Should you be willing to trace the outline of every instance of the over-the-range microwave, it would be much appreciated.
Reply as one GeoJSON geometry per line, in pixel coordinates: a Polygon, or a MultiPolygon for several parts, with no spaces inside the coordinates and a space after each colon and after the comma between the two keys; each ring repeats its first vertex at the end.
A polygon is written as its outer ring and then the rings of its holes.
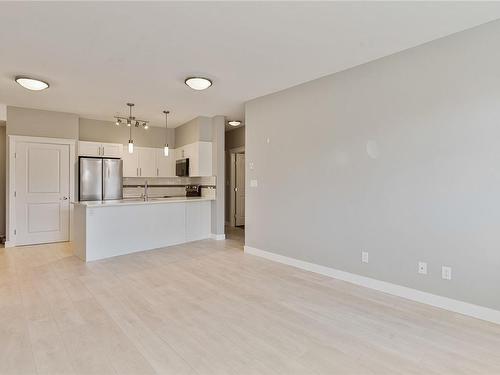
{"type": "Polygon", "coordinates": [[[182,159],[176,160],[176,176],[180,177],[184,177],[189,176],[189,158],[184,158],[186,159],[182,159]]]}

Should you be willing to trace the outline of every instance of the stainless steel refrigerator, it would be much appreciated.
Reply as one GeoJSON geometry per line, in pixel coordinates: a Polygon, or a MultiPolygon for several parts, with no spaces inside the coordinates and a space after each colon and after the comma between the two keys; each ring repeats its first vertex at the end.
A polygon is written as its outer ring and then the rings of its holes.
{"type": "Polygon", "coordinates": [[[123,198],[123,168],[121,159],[102,158],[90,157],[79,157],[79,201],[95,201],[121,199],[123,198]]]}

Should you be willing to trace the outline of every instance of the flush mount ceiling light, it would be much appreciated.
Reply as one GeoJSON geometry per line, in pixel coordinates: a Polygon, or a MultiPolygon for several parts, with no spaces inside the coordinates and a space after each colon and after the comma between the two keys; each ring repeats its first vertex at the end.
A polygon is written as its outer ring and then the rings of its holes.
{"type": "Polygon", "coordinates": [[[231,120],[233,121],[229,121],[228,124],[231,126],[237,126],[241,125],[241,121],[235,120],[231,120]]]}
{"type": "Polygon", "coordinates": [[[49,87],[49,83],[36,79],[24,76],[17,76],[16,75],[15,80],[18,84],[27,89],[34,91],[38,91],[46,89],[49,87]]]}
{"type": "Polygon", "coordinates": [[[185,79],[185,84],[191,88],[198,91],[207,89],[208,88],[212,85],[212,81],[206,78],[202,77],[189,77],[185,79]]]}

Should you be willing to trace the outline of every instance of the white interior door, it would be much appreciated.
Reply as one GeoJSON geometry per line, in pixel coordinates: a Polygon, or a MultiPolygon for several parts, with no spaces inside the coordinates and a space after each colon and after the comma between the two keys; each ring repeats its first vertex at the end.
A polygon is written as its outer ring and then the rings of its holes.
{"type": "Polygon", "coordinates": [[[16,157],[15,162],[15,183],[16,245],[23,245],[65,241],[69,241],[70,211],[69,205],[70,199],[70,145],[45,143],[17,142],[15,146],[16,157]]]}
{"type": "Polygon", "coordinates": [[[235,225],[240,226],[245,225],[245,154],[241,153],[236,154],[235,169],[236,178],[235,179],[236,184],[235,189],[235,225]]]}

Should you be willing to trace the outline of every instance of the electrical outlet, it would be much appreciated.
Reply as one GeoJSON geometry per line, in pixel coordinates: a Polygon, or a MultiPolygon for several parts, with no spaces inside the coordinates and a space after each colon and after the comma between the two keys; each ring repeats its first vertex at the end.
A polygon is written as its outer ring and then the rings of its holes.
{"type": "Polygon", "coordinates": [[[426,275],[427,273],[427,263],[425,262],[418,262],[418,273],[426,275]]]}
{"type": "Polygon", "coordinates": [[[258,181],[259,180],[254,179],[250,180],[250,187],[258,187],[258,181]]]}
{"type": "Polygon", "coordinates": [[[452,271],[451,267],[447,266],[442,266],[442,279],[447,280],[451,280],[452,278],[452,271]]]}
{"type": "Polygon", "coordinates": [[[368,263],[369,261],[369,254],[368,252],[364,252],[363,250],[362,255],[362,262],[364,263],[368,263]]]}

